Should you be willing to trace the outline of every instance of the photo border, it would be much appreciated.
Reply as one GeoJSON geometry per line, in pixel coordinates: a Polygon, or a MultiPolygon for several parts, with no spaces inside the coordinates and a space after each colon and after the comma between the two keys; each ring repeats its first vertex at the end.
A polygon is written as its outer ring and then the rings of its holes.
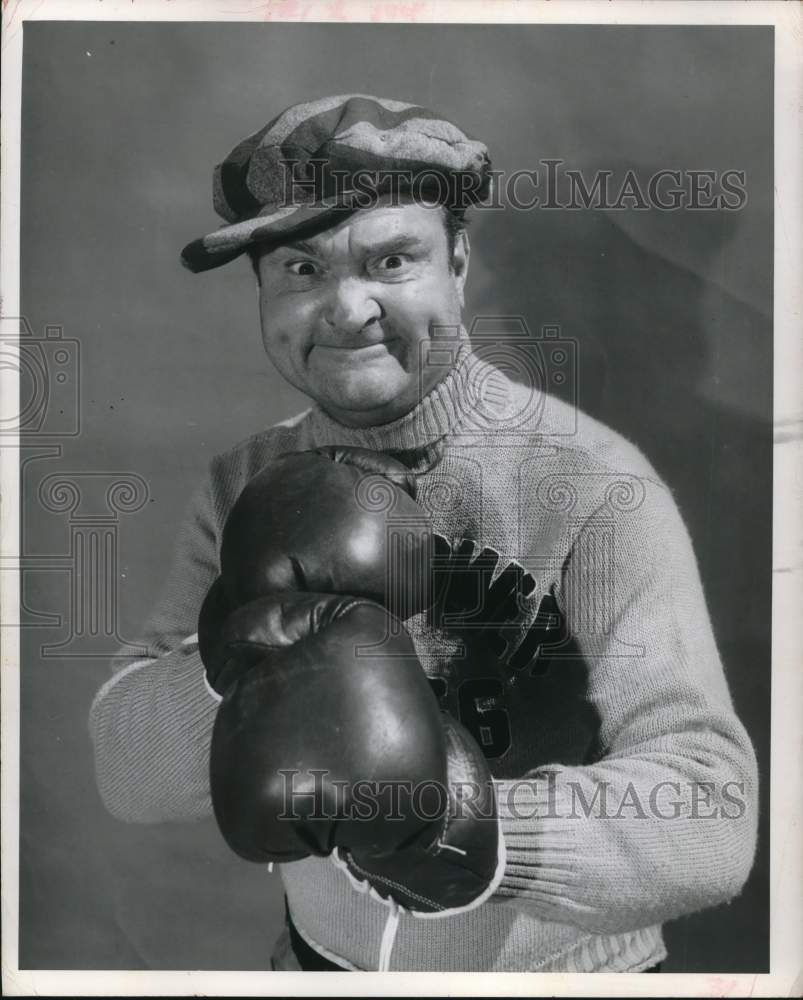
{"type": "MultiPolygon", "coordinates": [[[[9,626],[2,633],[2,989],[6,995],[170,996],[205,995],[511,995],[589,996],[800,996],[803,991],[803,900],[799,891],[803,881],[803,739],[803,567],[803,339],[801,335],[803,255],[800,248],[803,229],[803,6],[765,0],[698,2],[615,0],[553,0],[548,4],[532,0],[412,0],[404,5],[390,0],[221,0],[126,0],[4,0],[2,54],[2,267],[0,291],[3,317],[19,317],[20,116],[23,24],[33,20],[291,22],[763,25],[775,25],[775,142],[773,567],[770,891],[770,972],[765,974],[666,973],[647,977],[630,974],[456,973],[358,973],[347,978],[334,973],[184,972],[18,970],[19,858],[19,631],[9,626]]],[[[19,439],[6,435],[0,444],[0,556],[7,567],[19,558],[19,439]]],[[[15,620],[20,600],[18,573],[2,573],[0,621],[15,620]]],[[[0,395],[4,414],[18,413],[19,385],[14,370],[0,368],[0,395]]]]}

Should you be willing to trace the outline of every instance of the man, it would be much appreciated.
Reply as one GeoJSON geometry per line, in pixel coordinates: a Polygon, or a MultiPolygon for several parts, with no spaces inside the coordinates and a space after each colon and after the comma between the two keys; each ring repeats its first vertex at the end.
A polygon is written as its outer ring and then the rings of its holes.
{"type": "MultiPolygon", "coordinates": [[[[503,652],[472,658],[448,631],[418,611],[403,621],[441,705],[463,725],[491,768],[504,863],[477,907],[431,920],[397,909],[391,948],[385,900],[363,891],[326,855],[281,864],[289,921],[272,957],[273,969],[641,971],[655,968],[665,956],[662,922],[736,896],[749,873],[755,845],[757,780],[753,750],[731,704],[687,532],[667,488],[637,449],[607,428],[543,394],[536,383],[546,361],[537,342],[521,343],[521,381],[512,381],[469,343],[461,315],[470,254],[463,213],[488,195],[491,162],[484,146],[432,111],[394,101],[349,94],[291,107],[236,147],[215,172],[215,207],[227,225],[184,249],[184,263],[197,272],[247,253],[256,271],[264,348],[281,375],[312,398],[312,409],[250,438],[214,460],[183,529],[164,596],[143,633],[148,659],[123,664],[96,696],[91,715],[99,788],[110,811],[132,823],[194,819],[210,814],[210,747],[220,696],[202,662],[195,633],[201,606],[221,571],[223,532],[246,485],[281,455],[325,447],[361,448],[399,463],[415,477],[415,498],[455,557],[474,567],[481,552],[495,572],[479,577],[483,603],[503,567],[518,567],[522,591],[517,635],[526,658],[503,652]],[[566,624],[551,656],[532,639],[543,639],[555,611],[566,624]]],[[[322,494],[319,517],[330,516],[322,494]]]]}

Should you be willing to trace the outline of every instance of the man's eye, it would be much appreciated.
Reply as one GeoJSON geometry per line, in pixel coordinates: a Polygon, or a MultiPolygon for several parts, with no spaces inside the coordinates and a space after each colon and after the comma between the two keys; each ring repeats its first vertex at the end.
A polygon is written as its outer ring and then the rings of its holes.
{"type": "Polygon", "coordinates": [[[410,260],[409,256],[405,254],[391,254],[386,256],[379,261],[379,270],[387,271],[398,270],[404,267],[410,260]]]}
{"type": "Polygon", "coordinates": [[[313,262],[306,260],[288,262],[287,267],[293,274],[301,276],[311,276],[318,273],[318,268],[313,262]]]}

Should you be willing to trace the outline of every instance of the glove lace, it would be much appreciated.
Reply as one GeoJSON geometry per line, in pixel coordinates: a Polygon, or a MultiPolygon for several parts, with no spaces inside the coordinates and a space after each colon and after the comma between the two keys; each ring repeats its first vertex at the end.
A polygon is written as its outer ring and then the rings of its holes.
{"type": "Polygon", "coordinates": [[[391,900],[389,904],[389,909],[388,916],[383,933],[380,949],[378,971],[382,972],[389,971],[391,954],[394,945],[400,917],[399,906],[396,902],[391,900]]]}

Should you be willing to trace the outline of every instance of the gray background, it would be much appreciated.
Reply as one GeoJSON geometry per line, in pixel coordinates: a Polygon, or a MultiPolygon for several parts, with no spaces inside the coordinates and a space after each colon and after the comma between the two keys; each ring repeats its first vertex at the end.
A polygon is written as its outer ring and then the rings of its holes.
{"type": "Polygon", "coordinates": [[[148,481],[149,499],[142,510],[120,520],[118,594],[122,635],[133,638],[166,572],[173,538],[187,500],[213,453],[304,406],[304,398],[281,382],[260,351],[254,282],[244,261],[203,276],[191,276],[177,262],[180,246],[217,225],[210,203],[211,168],[234,143],[291,103],[333,93],[374,93],[435,107],[487,142],[499,169],[536,168],[540,158],[557,157],[584,171],[637,169],[643,178],[659,168],[746,170],[749,198],[742,212],[491,212],[476,216],[466,315],[521,314],[532,329],[554,322],[579,345],[579,405],[637,442],[669,482],[693,536],[715,629],[738,710],[757,747],[763,776],[761,842],[752,877],[738,901],[668,925],[669,971],[763,971],[768,963],[768,801],[770,650],[772,279],[772,28],[671,28],[27,23],[24,38],[22,185],[22,303],[35,332],[55,323],[80,342],[81,434],[62,443],[61,457],[29,463],[25,481],[25,550],[44,557],[45,569],[25,575],[28,608],[62,615],[61,627],[23,629],[20,962],[22,968],[264,969],[281,914],[280,880],[230,855],[212,823],[125,827],[105,814],[95,791],[86,721],[89,703],[108,670],[103,658],[45,659],[39,650],[69,634],[66,573],[45,565],[70,545],[66,518],[43,511],[35,493],[40,478],[53,472],[134,471],[148,481]]]}

